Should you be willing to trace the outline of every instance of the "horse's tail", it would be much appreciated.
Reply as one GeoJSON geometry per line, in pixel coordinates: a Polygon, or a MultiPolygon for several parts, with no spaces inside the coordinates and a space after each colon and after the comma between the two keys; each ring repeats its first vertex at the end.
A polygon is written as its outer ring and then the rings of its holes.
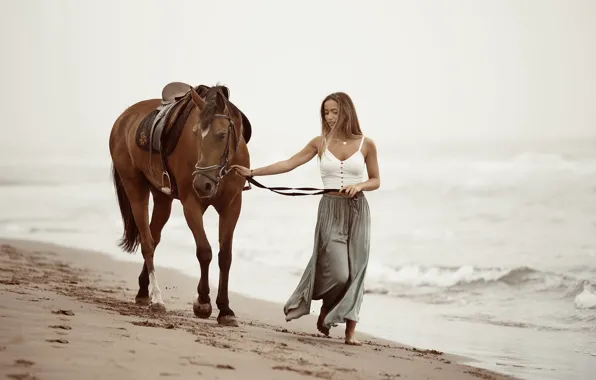
{"type": "Polygon", "coordinates": [[[120,239],[119,246],[129,253],[134,253],[140,243],[140,236],[138,228],[135,222],[130,202],[127,196],[120,176],[112,163],[112,172],[114,185],[117,195],[118,202],[124,226],[124,230],[122,238],[120,239]]]}

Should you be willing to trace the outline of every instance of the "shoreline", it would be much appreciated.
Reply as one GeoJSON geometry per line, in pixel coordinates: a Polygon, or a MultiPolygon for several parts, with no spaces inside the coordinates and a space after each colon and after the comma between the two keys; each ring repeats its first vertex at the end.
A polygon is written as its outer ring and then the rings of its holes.
{"type": "Polygon", "coordinates": [[[222,328],[217,325],[215,305],[213,315],[206,321],[193,316],[191,303],[196,287],[196,280],[176,270],[157,266],[158,279],[168,311],[163,314],[151,313],[148,309],[134,304],[140,265],[119,260],[101,252],[70,248],[50,243],[2,238],[0,242],[0,287],[4,308],[0,308],[2,331],[0,370],[5,375],[27,373],[40,379],[59,378],[64,379],[88,376],[90,371],[97,376],[136,377],[184,376],[200,372],[206,378],[230,379],[248,374],[264,378],[300,378],[304,377],[354,379],[368,378],[493,379],[515,379],[510,376],[462,364],[473,360],[435,351],[413,348],[362,333],[356,333],[363,346],[353,347],[343,344],[343,324],[332,330],[330,339],[316,333],[314,315],[305,316],[289,323],[285,322],[281,305],[230,292],[230,304],[236,313],[240,324],[239,328],[222,328]],[[58,319],[68,319],[70,329],[47,327],[58,319]],[[51,314],[59,309],[74,311],[74,316],[51,314]],[[70,359],[73,365],[58,363],[63,360],[70,359]],[[135,366],[123,356],[132,356],[135,366]],[[148,351],[140,358],[140,351],[148,351]]]}

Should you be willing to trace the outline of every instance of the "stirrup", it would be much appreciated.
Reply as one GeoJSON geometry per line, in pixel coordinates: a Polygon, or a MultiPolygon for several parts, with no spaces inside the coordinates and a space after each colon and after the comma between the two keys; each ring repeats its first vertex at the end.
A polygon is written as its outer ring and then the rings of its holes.
{"type": "Polygon", "coordinates": [[[171,182],[169,174],[167,171],[163,171],[161,179],[162,180],[162,184],[161,191],[166,194],[169,195],[171,195],[171,182]],[[166,177],[168,182],[168,186],[164,186],[164,176],[166,177]]]}

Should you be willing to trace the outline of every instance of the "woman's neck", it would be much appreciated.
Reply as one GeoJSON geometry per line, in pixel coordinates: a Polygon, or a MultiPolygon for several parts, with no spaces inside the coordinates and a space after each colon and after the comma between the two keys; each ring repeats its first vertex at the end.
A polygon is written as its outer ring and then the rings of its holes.
{"type": "Polygon", "coordinates": [[[337,132],[331,131],[328,135],[328,140],[338,140],[342,142],[344,142],[354,139],[351,137],[349,137],[344,134],[346,133],[341,132],[337,132]]]}

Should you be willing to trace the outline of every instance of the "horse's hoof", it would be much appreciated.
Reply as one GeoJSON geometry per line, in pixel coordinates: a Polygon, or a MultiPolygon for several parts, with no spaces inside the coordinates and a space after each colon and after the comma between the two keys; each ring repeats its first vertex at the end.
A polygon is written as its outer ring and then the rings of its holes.
{"type": "Polygon", "coordinates": [[[150,305],[150,299],[147,295],[147,297],[141,297],[137,296],[136,298],[135,296],[135,302],[137,305],[141,305],[146,306],[150,305]]]}
{"type": "Polygon", "coordinates": [[[165,312],[166,310],[165,304],[161,303],[152,303],[154,304],[150,304],[149,307],[150,311],[155,312],[165,312]]]}
{"type": "Polygon", "coordinates": [[[238,327],[239,325],[235,316],[231,315],[226,315],[217,318],[218,324],[225,326],[234,327],[238,327]]]}
{"type": "Polygon", "coordinates": [[[210,303],[204,304],[199,304],[197,299],[193,304],[193,311],[195,315],[199,318],[204,319],[206,319],[210,317],[212,313],[212,307],[210,303]]]}

